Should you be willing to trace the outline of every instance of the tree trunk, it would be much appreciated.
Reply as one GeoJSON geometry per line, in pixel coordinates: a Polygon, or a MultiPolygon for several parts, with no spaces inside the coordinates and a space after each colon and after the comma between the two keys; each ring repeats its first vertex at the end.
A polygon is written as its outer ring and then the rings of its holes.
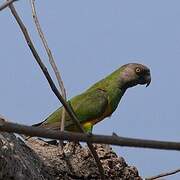
{"type": "MultiPolygon", "coordinates": [[[[0,133],[0,179],[5,180],[63,180],[84,179],[100,179],[99,173],[95,162],[92,156],[87,147],[83,147],[79,144],[69,143],[66,144],[63,149],[64,153],[62,152],[60,147],[44,142],[44,141],[32,138],[25,142],[18,137],[13,134],[7,133],[0,133]]],[[[141,177],[139,177],[138,172],[136,168],[132,166],[128,166],[124,159],[122,157],[118,157],[113,151],[109,145],[96,144],[94,146],[97,152],[103,166],[107,179],[120,180],[141,180],[141,177]]]]}

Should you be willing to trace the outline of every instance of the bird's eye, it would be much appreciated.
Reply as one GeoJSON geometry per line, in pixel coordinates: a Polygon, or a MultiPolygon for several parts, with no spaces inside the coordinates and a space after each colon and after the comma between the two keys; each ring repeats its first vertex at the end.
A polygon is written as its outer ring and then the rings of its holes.
{"type": "Polygon", "coordinates": [[[141,71],[141,70],[138,66],[135,70],[138,75],[141,71]]]}

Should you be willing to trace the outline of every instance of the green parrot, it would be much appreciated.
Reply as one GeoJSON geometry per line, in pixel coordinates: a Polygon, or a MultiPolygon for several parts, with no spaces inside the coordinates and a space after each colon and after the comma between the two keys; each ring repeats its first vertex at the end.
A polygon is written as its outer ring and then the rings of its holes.
{"type": "MultiPolygon", "coordinates": [[[[146,84],[147,87],[151,81],[150,69],[145,66],[141,64],[133,63],[129,63],[131,64],[126,64],[122,66],[118,69],[103,79],[99,81],[93,85],[84,92],[76,96],[69,100],[69,102],[71,105],[81,124],[86,132],[92,132],[93,126],[97,123],[101,121],[112,114],[116,109],[122,97],[128,88],[135,86],[139,84],[142,85],[146,84]]],[[[62,114],[62,107],[60,107],[42,122],[34,125],[35,126],[39,126],[56,130],[60,129],[60,121],[62,114]]],[[[66,111],[65,116],[65,131],[69,131],[78,132],[78,130],[70,117],[66,111]]]]}

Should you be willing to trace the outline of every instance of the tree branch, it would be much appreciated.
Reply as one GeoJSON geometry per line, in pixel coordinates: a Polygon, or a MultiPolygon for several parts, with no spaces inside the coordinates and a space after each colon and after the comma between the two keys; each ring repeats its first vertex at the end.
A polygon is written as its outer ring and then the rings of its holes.
{"type": "Polygon", "coordinates": [[[134,147],[139,148],[150,148],[154,149],[171,150],[175,150],[180,151],[180,142],[161,141],[153,140],[140,139],[134,138],[120,137],[114,134],[112,136],[104,135],[99,135],[93,134],[91,135],[83,133],[66,132],[68,131],[61,132],[45,128],[22,125],[14,123],[6,122],[4,119],[0,118],[0,131],[2,131],[12,133],[24,134],[28,136],[34,136],[53,139],[62,140],[66,140],[76,142],[78,141],[85,142],[93,143],[108,144],[120,146],[134,147]]]}
{"type": "Polygon", "coordinates": [[[15,1],[19,1],[17,0],[9,0],[5,2],[0,6],[0,11],[4,9],[10,5],[11,4],[15,2],[15,1]]]}
{"type": "MultiPolygon", "coordinates": [[[[39,65],[49,84],[52,90],[57,97],[63,105],[67,112],[74,122],[79,130],[80,130],[81,133],[83,128],[82,128],[80,123],[78,124],[79,121],[75,114],[66,102],[59,92],[50,75],[47,69],[41,60],[31,40],[27,30],[24,24],[18,14],[13,4],[10,4],[9,7],[12,13],[20,27],[20,28],[22,31],[28,45],[32,53],[33,54],[36,61],[39,65]]],[[[87,144],[96,162],[102,179],[105,179],[104,172],[103,168],[101,164],[97,154],[93,147],[93,146],[88,143],[87,144]]]]}
{"type": "MultiPolygon", "coordinates": [[[[66,99],[66,92],[63,81],[61,77],[60,73],[58,69],[53,56],[51,50],[48,45],[48,43],[46,39],[42,29],[40,23],[38,19],[37,12],[36,14],[35,0],[30,0],[31,7],[32,11],[32,16],[34,20],[35,25],[41,40],[42,40],[43,45],[47,54],[49,58],[49,62],[55,74],[59,87],[61,91],[62,97],[63,97],[65,101],[66,99]]],[[[65,109],[63,108],[62,112],[62,116],[60,120],[60,130],[63,131],[64,131],[65,117],[65,109]]],[[[63,142],[60,142],[61,147],[63,148],[63,142]]]]}
{"type": "Polygon", "coordinates": [[[164,177],[175,174],[180,172],[180,169],[175,169],[177,170],[173,170],[169,172],[160,174],[158,175],[147,178],[144,179],[146,180],[154,180],[159,178],[164,177]]]}

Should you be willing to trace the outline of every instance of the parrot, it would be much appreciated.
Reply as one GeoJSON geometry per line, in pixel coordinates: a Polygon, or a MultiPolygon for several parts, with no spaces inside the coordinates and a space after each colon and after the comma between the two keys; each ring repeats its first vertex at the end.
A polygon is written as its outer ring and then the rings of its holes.
{"type": "MultiPolygon", "coordinates": [[[[117,107],[122,97],[128,88],[133,87],[137,85],[146,85],[147,88],[151,82],[151,78],[150,69],[146,66],[141,64],[135,63],[130,63],[122,66],[116,70],[106,77],[96,83],[90,87],[82,93],[68,100],[80,123],[84,129],[88,133],[92,133],[93,126],[107,117],[110,117],[117,107]]],[[[37,124],[32,125],[34,126],[38,126],[51,129],[56,130],[60,129],[60,122],[63,110],[63,106],[62,106],[51,114],[43,121],[37,124]]],[[[79,132],[79,130],[74,123],[67,112],[65,112],[65,123],[64,130],[66,131],[79,132]]]]}

